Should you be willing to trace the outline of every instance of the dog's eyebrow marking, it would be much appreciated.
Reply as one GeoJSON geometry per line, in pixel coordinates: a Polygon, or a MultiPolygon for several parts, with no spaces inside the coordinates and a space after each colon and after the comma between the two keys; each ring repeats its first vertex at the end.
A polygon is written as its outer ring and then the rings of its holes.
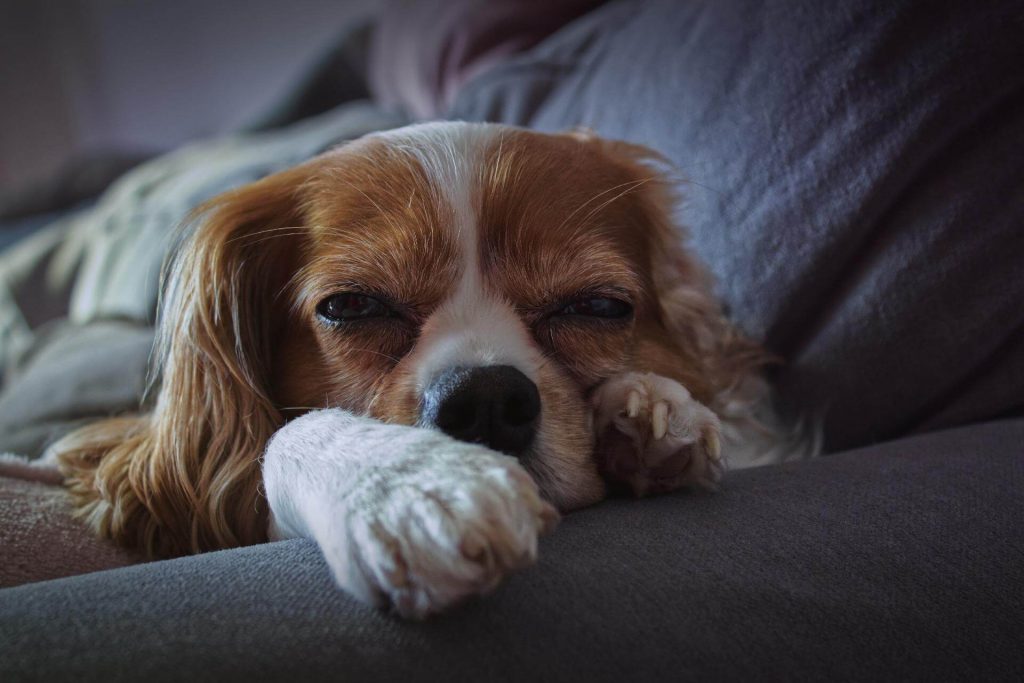
{"type": "Polygon", "coordinates": [[[594,201],[603,196],[620,188],[626,187],[626,189],[600,205],[587,214],[581,222],[583,224],[598,211],[602,209],[623,196],[637,189],[644,184],[655,179],[652,177],[628,181],[614,186],[596,194],[584,202],[571,212],[559,225],[556,232],[562,228],[577,214],[583,209],[594,201]]]}
{"type": "MultiPolygon", "coordinates": [[[[342,182],[354,189],[360,194],[376,209],[378,213],[386,222],[390,228],[397,230],[401,230],[401,226],[382,208],[380,204],[376,201],[360,187],[348,179],[341,178],[342,182]]],[[[411,197],[410,199],[410,207],[411,205],[411,197]]]]}

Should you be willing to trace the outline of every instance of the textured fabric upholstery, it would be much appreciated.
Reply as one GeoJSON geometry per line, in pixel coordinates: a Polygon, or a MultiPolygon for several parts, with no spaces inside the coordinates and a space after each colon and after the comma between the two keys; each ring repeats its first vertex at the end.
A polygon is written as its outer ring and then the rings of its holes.
{"type": "Polygon", "coordinates": [[[126,568],[0,590],[0,676],[4,681],[85,678],[92,680],[299,680],[303,678],[368,681],[493,680],[896,680],[1019,680],[1024,673],[1024,495],[1024,421],[1017,420],[922,436],[805,463],[736,472],[717,495],[676,495],[641,501],[614,501],[569,516],[543,544],[540,565],[514,577],[493,595],[428,623],[406,623],[360,605],[336,590],[316,547],[307,541],[290,541],[126,568]]]}

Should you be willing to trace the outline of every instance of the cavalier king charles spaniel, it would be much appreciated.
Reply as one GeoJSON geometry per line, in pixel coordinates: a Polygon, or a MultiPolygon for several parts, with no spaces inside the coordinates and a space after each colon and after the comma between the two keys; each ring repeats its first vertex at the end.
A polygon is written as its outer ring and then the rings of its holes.
{"type": "Polygon", "coordinates": [[[157,341],[159,392],[148,414],[102,421],[72,433],[54,446],[81,515],[95,532],[161,557],[301,536],[315,538],[340,586],[367,602],[391,605],[404,616],[425,616],[492,588],[504,575],[535,560],[538,538],[563,512],[596,503],[617,488],[639,495],[688,487],[714,487],[727,456],[733,467],[781,460],[798,451],[770,412],[768,387],[758,373],[770,357],[728,324],[708,280],[671,219],[672,183],[657,170],[665,161],[648,149],[579,132],[548,134],[489,124],[430,123],[369,135],[295,167],[215,198],[199,209],[193,229],[166,270],[157,341]]]}

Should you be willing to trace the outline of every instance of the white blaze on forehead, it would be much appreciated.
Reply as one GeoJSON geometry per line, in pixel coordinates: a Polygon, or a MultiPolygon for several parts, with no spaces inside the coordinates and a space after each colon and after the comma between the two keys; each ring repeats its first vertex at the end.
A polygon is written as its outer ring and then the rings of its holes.
{"type": "Polygon", "coordinates": [[[418,346],[420,358],[417,374],[418,386],[425,387],[437,375],[449,368],[491,365],[512,365],[536,382],[539,358],[526,329],[510,304],[484,285],[479,257],[479,217],[480,187],[487,151],[501,144],[501,128],[493,125],[443,122],[416,125],[379,134],[393,147],[404,152],[417,161],[426,174],[437,200],[449,208],[452,223],[448,227],[457,238],[462,264],[460,279],[452,293],[424,325],[418,346]]]}

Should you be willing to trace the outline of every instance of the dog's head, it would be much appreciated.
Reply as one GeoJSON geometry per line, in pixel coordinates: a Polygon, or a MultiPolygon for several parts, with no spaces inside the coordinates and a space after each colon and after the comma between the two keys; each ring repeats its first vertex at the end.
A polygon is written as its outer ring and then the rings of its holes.
{"type": "Polygon", "coordinates": [[[603,140],[587,133],[547,134],[485,124],[444,123],[419,125],[365,137],[299,166],[219,197],[202,209],[200,223],[168,271],[161,325],[162,388],[146,436],[156,454],[147,471],[170,471],[185,483],[152,482],[164,491],[183,489],[206,523],[176,544],[205,547],[257,540],[264,533],[254,500],[258,498],[258,458],[269,436],[287,419],[317,407],[339,407],[395,423],[433,427],[519,457],[549,499],[565,510],[597,501],[605,491],[596,467],[588,396],[604,379],[627,370],[649,370],[678,380],[705,403],[731,379],[716,348],[727,330],[701,270],[681,247],[681,236],[671,223],[669,184],[654,169],[658,157],[644,148],[603,140]]]}

